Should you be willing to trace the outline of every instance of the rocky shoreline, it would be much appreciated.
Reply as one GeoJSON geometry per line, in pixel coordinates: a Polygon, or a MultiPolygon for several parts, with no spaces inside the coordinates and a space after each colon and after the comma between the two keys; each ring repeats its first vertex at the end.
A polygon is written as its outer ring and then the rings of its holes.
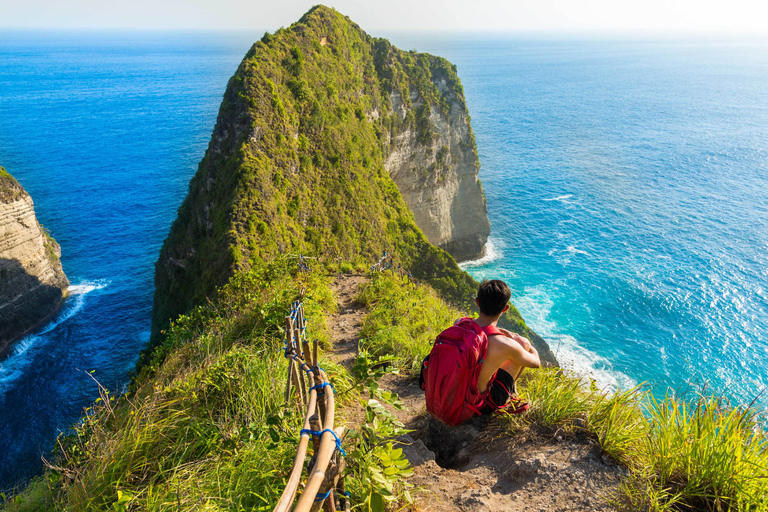
{"type": "Polygon", "coordinates": [[[20,184],[0,166],[0,317],[4,319],[0,327],[0,359],[6,355],[14,342],[27,335],[54,317],[61,309],[70,282],[63,271],[60,259],[61,247],[36,220],[33,200],[20,184]]]}

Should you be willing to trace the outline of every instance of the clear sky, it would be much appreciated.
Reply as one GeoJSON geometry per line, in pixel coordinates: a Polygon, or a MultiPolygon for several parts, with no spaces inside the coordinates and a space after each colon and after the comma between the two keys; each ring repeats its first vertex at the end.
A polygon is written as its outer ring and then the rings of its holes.
{"type": "MultiPolygon", "coordinates": [[[[759,33],[768,36],[768,1],[763,0],[380,0],[329,0],[324,3],[347,15],[369,32],[392,30],[459,30],[591,32],[641,31],[759,33]]],[[[0,27],[23,28],[158,29],[267,29],[271,31],[296,21],[315,2],[297,0],[0,0],[0,27]]]]}

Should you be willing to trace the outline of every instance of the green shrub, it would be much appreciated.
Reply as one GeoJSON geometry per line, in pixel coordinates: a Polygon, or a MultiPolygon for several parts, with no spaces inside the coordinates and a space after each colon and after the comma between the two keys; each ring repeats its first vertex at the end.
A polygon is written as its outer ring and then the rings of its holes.
{"type": "Polygon", "coordinates": [[[360,346],[375,355],[393,355],[393,363],[399,368],[409,371],[417,369],[423,358],[430,351],[437,334],[454,323],[456,319],[464,315],[460,311],[445,304],[430,287],[412,284],[387,272],[374,272],[370,282],[363,286],[356,300],[370,309],[362,323],[360,346]]]}

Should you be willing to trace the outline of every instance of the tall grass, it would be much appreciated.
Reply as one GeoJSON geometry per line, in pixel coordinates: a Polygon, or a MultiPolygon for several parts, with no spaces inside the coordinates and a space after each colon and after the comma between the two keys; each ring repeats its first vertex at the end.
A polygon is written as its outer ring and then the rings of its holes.
{"type": "MultiPolygon", "coordinates": [[[[282,398],[287,369],[280,351],[282,321],[291,301],[306,287],[305,305],[313,335],[328,339],[324,317],[336,306],[327,279],[312,273],[299,283],[283,264],[270,264],[234,278],[221,292],[217,301],[178,319],[148,365],[136,377],[132,393],[117,399],[105,392],[70,435],[60,439],[61,454],[46,473],[0,507],[10,511],[67,510],[270,510],[280,494],[295,452],[302,411],[296,406],[285,408],[282,398]]],[[[755,408],[734,408],[712,395],[688,401],[670,396],[658,401],[645,387],[616,392],[601,391],[588,382],[552,369],[526,371],[517,390],[532,404],[528,414],[505,418],[510,436],[522,428],[590,435],[605,452],[630,470],[615,498],[618,510],[669,512],[698,511],[768,512],[768,438],[755,408]]],[[[363,321],[364,347],[376,354],[392,356],[402,369],[415,369],[437,334],[462,313],[444,304],[429,287],[409,285],[390,275],[377,274],[358,296],[371,312],[363,321]]],[[[334,367],[341,398],[353,381],[341,367],[334,367]]],[[[363,493],[363,478],[353,472],[349,488],[363,493]]]]}
{"type": "Polygon", "coordinates": [[[721,399],[713,396],[702,396],[690,402],[668,396],[661,402],[650,396],[647,407],[650,430],[648,435],[640,440],[643,466],[624,488],[627,502],[638,508],[663,511],[688,509],[711,510],[768,510],[768,435],[760,428],[755,408],[731,407],[721,399]]]}
{"type": "Polygon", "coordinates": [[[690,401],[670,396],[658,401],[647,389],[639,387],[630,390],[612,392],[600,391],[578,379],[561,373],[554,369],[530,371],[518,387],[522,397],[530,401],[531,407],[527,415],[508,417],[510,432],[514,434],[527,425],[554,432],[586,432],[598,441],[603,451],[628,468],[630,472],[615,499],[619,510],[668,512],[675,511],[768,511],[768,436],[761,426],[755,408],[732,408],[720,398],[707,395],[690,401]]]}
{"type": "Polygon", "coordinates": [[[283,394],[287,376],[285,359],[280,351],[282,337],[281,326],[290,304],[304,285],[308,291],[304,299],[311,335],[326,338],[325,315],[336,306],[326,278],[315,274],[293,278],[288,265],[278,262],[236,277],[220,292],[218,300],[179,319],[171,328],[165,342],[135,379],[133,392],[117,399],[105,392],[70,435],[59,438],[60,452],[49,470],[23,491],[0,505],[5,510],[271,510],[282,491],[284,480],[292,464],[304,414],[296,403],[286,407],[283,394]]]}

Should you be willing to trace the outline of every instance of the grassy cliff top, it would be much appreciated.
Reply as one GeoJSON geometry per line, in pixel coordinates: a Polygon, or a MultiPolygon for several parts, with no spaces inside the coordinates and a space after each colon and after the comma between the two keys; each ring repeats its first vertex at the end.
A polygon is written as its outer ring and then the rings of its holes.
{"type": "MultiPolygon", "coordinates": [[[[302,297],[310,320],[309,329],[327,348],[333,326],[327,321],[336,304],[329,278],[322,272],[296,273],[295,260],[279,259],[235,275],[212,302],[180,317],[148,367],[135,379],[133,392],[118,398],[104,390],[101,398],[69,435],[60,437],[58,456],[48,471],[17,496],[0,497],[0,509],[16,512],[46,510],[271,510],[282,492],[291,467],[303,418],[301,405],[283,400],[286,373],[281,327],[292,302],[302,297]]],[[[621,392],[603,391],[555,369],[527,371],[518,391],[532,405],[527,415],[495,418],[483,433],[502,447],[504,439],[516,438],[525,444],[544,437],[569,441],[586,437],[600,447],[601,453],[626,467],[625,477],[614,502],[617,510],[678,512],[683,510],[764,511],[768,503],[764,482],[768,475],[768,439],[753,408],[731,408],[714,396],[687,401],[670,397],[658,402],[643,387],[621,392]]],[[[358,292],[368,311],[362,321],[361,349],[384,357],[387,362],[408,371],[429,351],[432,339],[462,311],[450,308],[429,285],[414,286],[386,273],[375,273],[358,292]]],[[[385,510],[372,504],[369,497],[382,489],[367,473],[384,470],[387,461],[366,451],[365,436],[352,436],[343,441],[347,454],[346,485],[358,510],[385,510]]],[[[336,389],[340,409],[349,405],[361,377],[326,359],[320,359],[336,389]]],[[[393,436],[375,428],[384,416],[366,420],[382,446],[393,436]]],[[[390,495],[404,504],[406,486],[396,486],[390,495]]],[[[372,357],[365,356],[371,369],[383,366],[372,357]]],[[[367,393],[360,397],[365,404],[372,398],[367,393]]]]}

